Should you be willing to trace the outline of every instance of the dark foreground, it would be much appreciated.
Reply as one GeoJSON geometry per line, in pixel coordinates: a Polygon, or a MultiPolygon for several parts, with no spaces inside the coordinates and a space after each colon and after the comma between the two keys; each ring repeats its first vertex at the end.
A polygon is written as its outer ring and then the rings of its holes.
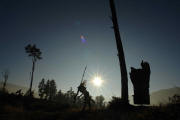
{"type": "Polygon", "coordinates": [[[82,112],[80,108],[79,107],[71,106],[67,104],[62,104],[50,101],[43,100],[26,97],[14,95],[6,94],[1,94],[0,97],[0,120],[180,120],[180,104],[178,103],[172,103],[167,105],[155,106],[150,106],[146,107],[140,106],[131,106],[125,107],[121,106],[113,108],[109,108],[109,107],[102,109],[96,109],[94,106],[91,110],[87,110],[82,112]]]}

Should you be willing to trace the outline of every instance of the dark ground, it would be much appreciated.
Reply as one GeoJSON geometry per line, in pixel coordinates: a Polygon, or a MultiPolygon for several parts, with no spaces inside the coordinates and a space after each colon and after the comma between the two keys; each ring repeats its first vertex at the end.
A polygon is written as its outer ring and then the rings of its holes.
{"type": "Polygon", "coordinates": [[[98,109],[93,107],[91,110],[87,110],[83,112],[81,110],[79,107],[74,107],[70,105],[66,104],[61,104],[56,102],[44,100],[15,95],[13,94],[2,94],[1,92],[0,97],[0,119],[3,120],[180,120],[180,105],[179,103],[173,104],[173,103],[165,105],[153,106],[131,106],[133,105],[127,106],[122,106],[116,105],[116,107],[107,107],[103,109],[98,109]]]}

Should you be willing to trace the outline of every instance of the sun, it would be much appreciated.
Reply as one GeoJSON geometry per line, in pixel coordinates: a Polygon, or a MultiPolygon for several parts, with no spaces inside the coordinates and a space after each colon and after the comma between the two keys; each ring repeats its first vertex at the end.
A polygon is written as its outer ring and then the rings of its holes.
{"type": "Polygon", "coordinates": [[[95,86],[100,87],[102,85],[102,81],[101,77],[97,76],[95,77],[94,77],[93,81],[92,81],[95,86]]]}

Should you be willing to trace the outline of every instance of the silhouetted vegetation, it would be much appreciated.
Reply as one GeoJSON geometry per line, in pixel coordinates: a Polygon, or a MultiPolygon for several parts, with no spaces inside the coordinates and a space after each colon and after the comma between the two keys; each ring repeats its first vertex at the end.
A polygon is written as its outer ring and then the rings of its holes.
{"type": "Polygon", "coordinates": [[[9,75],[9,71],[8,70],[4,70],[3,72],[2,70],[2,76],[4,80],[3,85],[2,91],[7,92],[6,87],[7,82],[9,75]]]}
{"type": "Polygon", "coordinates": [[[100,96],[96,96],[95,101],[97,107],[100,108],[105,108],[105,101],[104,103],[105,98],[101,95],[100,96]]]}
{"type": "MultiPolygon", "coordinates": [[[[179,101],[180,101],[179,95],[175,95],[169,99],[169,104],[158,106],[134,106],[130,105],[128,108],[124,108],[121,99],[117,97],[112,97],[112,100],[108,103],[108,107],[100,108],[94,104],[94,108],[88,111],[81,112],[81,108],[76,104],[72,103],[73,97],[75,93],[74,92],[71,87],[66,93],[62,93],[61,91],[58,91],[55,97],[53,99],[55,100],[49,100],[37,98],[31,98],[31,97],[14,94],[9,94],[2,91],[0,91],[0,112],[1,120],[56,120],[77,120],[81,119],[86,120],[97,120],[101,119],[112,120],[152,120],[179,120],[180,118],[180,110],[179,112],[180,105],[179,101]]],[[[95,102],[102,101],[98,103],[102,103],[103,99],[103,96],[98,96],[95,102]]]]}
{"type": "MultiPolygon", "coordinates": [[[[2,73],[4,80],[3,87],[0,93],[0,119],[3,120],[67,120],[156,120],[180,120],[180,95],[175,95],[169,98],[169,103],[164,105],[154,106],[138,106],[130,105],[128,99],[128,78],[125,57],[118,24],[114,2],[114,0],[109,0],[110,4],[110,8],[112,13],[112,17],[113,27],[115,35],[118,54],[120,64],[121,76],[121,98],[113,96],[106,106],[105,102],[105,98],[101,95],[95,97],[95,101],[90,94],[86,87],[86,82],[84,79],[84,75],[87,67],[86,65],[80,84],[76,87],[78,88],[77,93],[73,91],[72,87],[66,92],[62,92],[62,90],[57,91],[57,86],[55,80],[51,79],[42,79],[39,83],[38,88],[38,92],[39,98],[34,97],[35,91],[32,90],[33,79],[35,68],[35,63],[39,60],[43,58],[41,56],[42,52],[34,45],[28,44],[25,48],[26,53],[32,58],[32,65],[31,80],[29,89],[24,95],[20,89],[13,93],[9,93],[6,89],[6,85],[8,78],[9,74],[6,70],[2,73]],[[86,108],[88,105],[89,109],[86,108]]],[[[131,68],[130,77],[134,86],[134,104],[150,104],[149,91],[150,72],[150,68],[149,63],[142,61],[141,65],[142,69],[131,68]]]]}
{"type": "Polygon", "coordinates": [[[47,80],[47,81],[46,83],[44,77],[41,82],[40,82],[38,86],[39,90],[38,88],[39,95],[41,99],[52,100],[55,98],[57,90],[56,86],[56,82],[53,80],[47,80]]]}
{"type": "Polygon", "coordinates": [[[39,50],[41,49],[36,48],[36,47],[35,43],[34,45],[28,44],[25,48],[26,53],[28,53],[28,56],[31,57],[32,57],[32,61],[33,65],[32,65],[31,80],[30,85],[29,92],[26,93],[29,93],[29,96],[32,96],[32,88],[33,78],[35,67],[35,62],[38,60],[42,59],[41,54],[43,53],[39,50]]]}
{"type": "Polygon", "coordinates": [[[45,83],[45,79],[43,78],[39,84],[38,86],[38,90],[40,98],[41,99],[43,99],[45,95],[45,87],[46,87],[45,83]]]}
{"type": "Polygon", "coordinates": [[[180,95],[176,94],[174,96],[170,97],[169,96],[169,100],[170,104],[180,104],[180,95]]]}

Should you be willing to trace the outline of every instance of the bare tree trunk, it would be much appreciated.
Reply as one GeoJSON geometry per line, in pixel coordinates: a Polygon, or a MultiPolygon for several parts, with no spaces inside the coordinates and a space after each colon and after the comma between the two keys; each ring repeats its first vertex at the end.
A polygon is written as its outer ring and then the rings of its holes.
{"type": "Polygon", "coordinates": [[[118,53],[119,60],[120,64],[121,76],[121,95],[122,99],[126,105],[127,104],[129,103],[128,98],[128,81],[127,72],[125,60],[123,48],[120,35],[118,24],[117,20],[116,11],[114,3],[114,0],[109,0],[110,4],[110,6],[112,14],[112,19],[114,31],[115,36],[116,40],[116,42],[118,53]]]}
{"type": "Polygon", "coordinates": [[[30,96],[32,96],[32,89],[33,77],[35,66],[35,60],[33,60],[32,72],[31,79],[30,87],[29,92],[30,92],[30,96]]]}
{"type": "Polygon", "coordinates": [[[9,74],[8,70],[4,70],[6,71],[2,72],[2,75],[4,79],[3,88],[2,90],[5,92],[6,88],[6,84],[8,79],[9,74]]]}
{"type": "Polygon", "coordinates": [[[5,91],[6,87],[7,79],[5,76],[3,86],[3,91],[5,91]]]}

